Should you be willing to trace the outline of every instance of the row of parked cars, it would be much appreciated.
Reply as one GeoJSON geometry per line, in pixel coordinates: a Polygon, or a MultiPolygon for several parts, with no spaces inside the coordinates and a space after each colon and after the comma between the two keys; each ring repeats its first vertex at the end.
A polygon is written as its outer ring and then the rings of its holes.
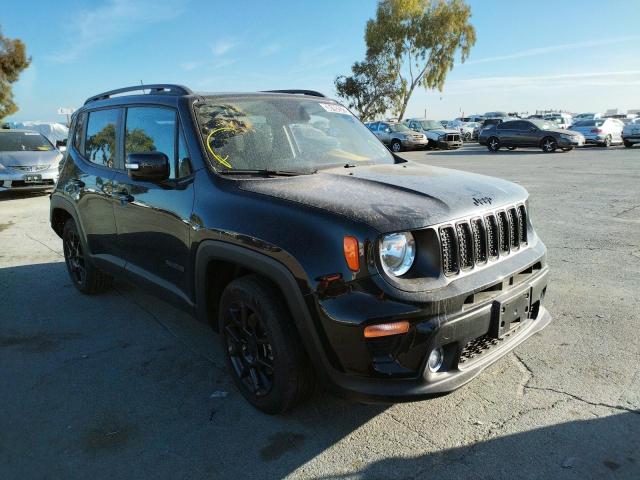
{"type": "Polygon", "coordinates": [[[483,115],[473,115],[448,121],[438,121],[421,118],[410,118],[403,122],[389,121],[369,122],[365,124],[379,139],[393,151],[398,152],[402,150],[427,148],[456,149],[461,147],[463,142],[476,141],[494,151],[504,147],[511,149],[519,147],[538,147],[550,152],[558,150],[568,151],[575,147],[589,144],[607,147],[618,144],[623,144],[628,148],[640,142],[640,119],[634,114],[605,115],[596,113],[585,113],[574,116],[563,112],[531,115],[525,119],[505,112],[488,112],[483,115]]]}

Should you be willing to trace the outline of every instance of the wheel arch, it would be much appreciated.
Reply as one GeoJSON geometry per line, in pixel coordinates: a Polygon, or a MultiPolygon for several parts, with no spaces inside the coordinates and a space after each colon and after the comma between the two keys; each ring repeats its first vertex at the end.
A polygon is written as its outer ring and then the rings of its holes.
{"type": "Polygon", "coordinates": [[[62,238],[62,236],[64,225],[69,218],[72,218],[80,232],[84,232],[72,204],[67,200],[58,196],[52,196],[50,200],[50,224],[52,228],[59,237],[62,238]]]}
{"type": "Polygon", "coordinates": [[[316,371],[321,371],[330,366],[319,335],[298,282],[290,270],[282,263],[262,253],[240,246],[216,240],[204,240],[198,247],[195,257],[195,287],[196,315],[199,321],[217,326],[217,322],[212,321],[211,314],[216,314],[215,309],[223,289],[231,281],[246,274],[258,274],[270,282],[277,288],[290,312],[295,326],[309,356],[316,367],[316,371]],[[217,299],[208,298],[211,294],[212,281],[219,282],[217,291],[213,292],[217,299]],[[212,271],[217,267],[222,267],[221,271],[212,271]]]}

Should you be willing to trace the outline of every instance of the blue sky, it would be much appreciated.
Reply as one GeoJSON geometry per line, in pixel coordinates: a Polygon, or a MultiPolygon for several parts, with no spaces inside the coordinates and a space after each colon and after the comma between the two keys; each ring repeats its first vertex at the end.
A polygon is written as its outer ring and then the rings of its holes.
{"type": "MultiPolygon", "coordinates": [[[[376,2],[360,0],[289,1],[271,2],[260,1],[138,0],[59,0],[5,1],[0,16],[0,24],[5,35],[23,39],[34,62],[13,88],[20,110],[12,120],[60,120],[56,108],[80,106],[86,97],[105,90],[138,83],[182,83],[198,91],[249,91],[283,88],[313,88],[334,96],[333,80],[337,74],[348,74],[352,63],[363,58],[365,47],[363,37],[365,22],[375,14],[376,2]]],[[[538,0],[532,1],[470,0],[478,39],[468,61],[450,72],[443,93],[420,91],[412,97],[407,114],[439,119],[494,110],[532,112],[538,108],[561,108],[573,111],[602,111],[608,108],[640,109],[640,0],[538,0]]]]}

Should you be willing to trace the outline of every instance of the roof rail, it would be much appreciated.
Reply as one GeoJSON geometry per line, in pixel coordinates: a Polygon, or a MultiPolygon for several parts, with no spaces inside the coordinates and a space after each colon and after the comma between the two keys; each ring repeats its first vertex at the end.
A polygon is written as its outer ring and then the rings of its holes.
{"type": "Polygon", "coordinates": [[[325,95],[317,91],[312,90],[290,89],[283,90],[267,90],[262,92],[267,93],[279,93],[298,94],[319,97],[326,98],[325,95]]]}
{"type": "Polygon", "coordinates": [[[141,91],[149,90],[149,94],[163,94],[165,93],[175,95],[187,95],[192,94],[192,91],[188,88],[184,86],[171,84],[154,84],[150,85],[137,85],[104,92],[89,98],[85,101],[85,105],[91,102],[110,98],[115,95],[128,92],[141,91]]]}

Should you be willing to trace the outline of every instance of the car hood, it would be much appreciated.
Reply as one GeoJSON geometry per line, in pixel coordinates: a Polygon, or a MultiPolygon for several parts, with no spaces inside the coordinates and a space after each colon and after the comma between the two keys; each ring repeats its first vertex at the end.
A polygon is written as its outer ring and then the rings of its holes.
{"type": "Polygon", "coordinates": [[[5,152],[0,152],[0,163],[4,166],[26,166],[49,165],[55,162],[60,155],[60,151],[55,150],[49,151],[27,151],[5,152]]]}
{"type": "Polygon", "coordinates": [[[459,130],[442,128],[444,129],[440,129],[426,130],[423,132],[427,133],[431,133],[440,135],[441,134],[460,134],[459,130]]]}
{"type": "Polygon", "coordinates": [[[420,228],[475,214],[480,211],[526,200],[528,195],[525,189],[511,182],[491,177],[449,169],[427,166],[412,162],[398,164],[332,168],[310,175],[303,175],[295,177],[244,180],[239,187],[244,190],[283,199],[332,212],[369,225],[382,233],[420,228]]]}

